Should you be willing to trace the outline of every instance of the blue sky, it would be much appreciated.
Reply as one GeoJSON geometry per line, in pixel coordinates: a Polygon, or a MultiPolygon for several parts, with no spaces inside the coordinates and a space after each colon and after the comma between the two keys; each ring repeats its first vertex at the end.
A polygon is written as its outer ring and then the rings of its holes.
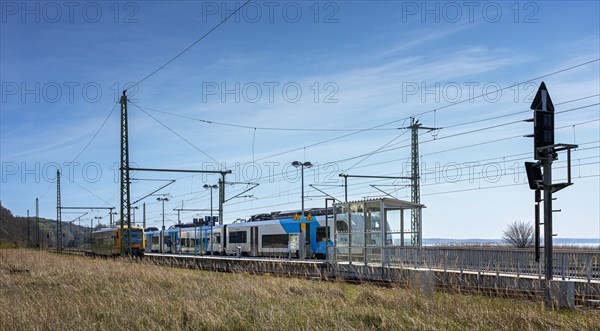
{"type": "MultiPolygon", "coordinates": [[[[257,213],[300,208],[300,180],[290,162],[304,159],[318,165],[305,172],[306,206],[324,206],[323,195],[307,185],[312,184],[341,200],[344,194],[338,174],[408,176],[409,148],[408,118],[415,115],[424,126],[444,128],[434,133],[421,131],[421,202],[428,206],[423,215],[424,237],[499,238],[507,224],[516,220],[533,221],[533,193],[527,186],[522,162],[533,160],[533,141],[521,136],[532,133],[532,124],[519,121],[532,117],[529,107],[538,85],[545,80],[557,110],[556,141],[581,145],[573,154],[574,185],[556,194],[554,228],[559,237],[600,238],[600,107],[600,9],[597,1],[480,2],[294,1],[285,2],[253,2],[169,64],[130,90],[130,161],[140,166],[185,169],[214,169],[218,163],[234,172],[227,181],[260,183],[259,187],[225,204],[225,223],[257,213]]],[[[223,17],[244,2],[179,1],[75,2],[72,9],[60,2],[2,1],[0,28],[1,93],[0,134],[2,172],[0,197],[3,205],[21,216],[34,211],[34,199],[39,196],[41,216],[55,218],[54,172],[57,164],[63,168],[62,189],[63,206],[118,206],[119,108],[110,113],[122,88],[149,75],[218,24],[223,17]]],[[[160,192],[172,196],[166,207],[167,224],[178,221],[174,208],[209,209],[209,193],[201,185],[217,183],[217,176],[137,173],[132,178],[177,181],[160,192]]],[[[382,195],[372,184],[398,198],[408,200],[411,192],[404,181],[370,181],[351,178],[349,190],[351,200],[382,195]]],[[[164,181],[135,180],[132,186],[132,201],[159,187],[164,181]]],[[[161,219],[160,204],[152,196],[146,200],[148,224],[157,226],[161,219]]],[[[560,155],[552,173],[557,182],[566,176],[565,155],[560,155]]],[[[246,184],[227,185],[227,198],[246,190],[246,184]]],[[[95,210],[83,217],[106,216],[107,212],[95,210]]],[[[181,213],[182,221],[189,221],[196,213],[181,213]]],[[[81,214],[66,214],[68,220],[81,214]]]]}

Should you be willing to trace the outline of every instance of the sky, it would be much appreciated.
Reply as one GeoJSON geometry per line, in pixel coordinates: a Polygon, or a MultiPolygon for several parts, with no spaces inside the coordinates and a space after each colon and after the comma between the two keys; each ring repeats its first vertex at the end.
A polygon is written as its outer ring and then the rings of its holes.
{"type": "MultiPolygon", "coordinates": [[[[554,231],[559,238],[600,238],[600,10],[598,1],[450,1],[269,1],[76,1],[72,2],[0,1],[0,152],[1,164],[0,201],[17,215],[35,214],[35,198],[39,198],[41,217],[56,218],[56,169],[60,167],[62,206],[119,207],[120,109],[118,98],[124,88],[128,90],[129,154],[132,167],[228,171],[224,215],[225,224],[254,214],[301,208],[301,174],[292,161],[310,161],[314,166],[304,172],[305,207],[324,207],[324,192],[343,201],[345,193],[339,174],[410,177],[410,118],[433,130],[419,130],[419,142],[424,238],[500,238],[507,225],[515,221],[534,222],[534,192],[529,189],[523,163],[533,160],[533,140],[522,136],[533,133],[530,105],[541,81],[545,82],[555,107],[555,142],[580,145],[572,154],[573,185],[555,194],[554,231]]],[[[208,211],[177,212],[173,209],[210,209],[210,191],[202,186],[217,184],[218,176],[205,174],[132,172],[132,202],[175,180],[155,194],[166,195],[165,216],[167,225],[205,215],[208,211]]],[[[349,201],[388,195],[410,201],[408,180],[349,178],[349,201]]],[[[137,203],[136,220],[142,220],[142,205],[145,201],[147,225],[158,226],[162,223],[162,205],[153,194],[137,203]]],[[[63,213],[63,220],[108,218],[108,210],[97,209],[63,213]]],[[[554,183],[567,181],[566,154],[562,152],[552,166],[554,183]]],[[[217,192],[212,205],[217,208],[217,192]]]]}

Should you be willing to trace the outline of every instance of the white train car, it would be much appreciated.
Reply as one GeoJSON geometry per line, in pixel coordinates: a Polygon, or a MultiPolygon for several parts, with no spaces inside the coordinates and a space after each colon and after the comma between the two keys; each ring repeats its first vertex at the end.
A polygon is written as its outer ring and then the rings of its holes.
{"type": "MultiPolygon", "coordinates": [[[[226,238],[225,253],[228,255],[237,255],[238,253],[245,256],[286,257],[290,256],[297,257],[299,254],[299,239],[301,231],[301,222],[289,218],[284,219],[237,223],[227,225],[226,230],[226,238]]],[[[305,240],[307,248],[307,252],[312,255],[325,257],[327,250],[327,245],[326,241],[327,235],[333,233],[333,222],[328,223],[329,231],[326,230],[326,224],[325,217],[318,217],[304,223],[306,230],[306,236],[305,240]]]]}
{"type": "Polygon", "coordinates": [[[184,228],[179,228],[179,244],[177,248],[177,251],[182,254],[206,254],[206,247],[205,243],[207,239],[201,227],[188,227],[184,228]]]}

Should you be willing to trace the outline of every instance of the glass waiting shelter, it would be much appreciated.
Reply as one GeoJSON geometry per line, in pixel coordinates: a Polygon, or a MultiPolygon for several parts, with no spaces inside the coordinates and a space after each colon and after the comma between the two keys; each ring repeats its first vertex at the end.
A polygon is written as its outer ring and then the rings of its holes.
{"type": "Polygon", "coordinates": [[[349,262],[347,263],[381,264],[389,260],[390,256],[403,247],[420,247],[422,238],[421,211],[424,205],[390,198],[381,198],[334,204],[335,260],[339,263],[349,262]],[[412,214],[414,210],[415,215],[413,220],[412,214]]]}

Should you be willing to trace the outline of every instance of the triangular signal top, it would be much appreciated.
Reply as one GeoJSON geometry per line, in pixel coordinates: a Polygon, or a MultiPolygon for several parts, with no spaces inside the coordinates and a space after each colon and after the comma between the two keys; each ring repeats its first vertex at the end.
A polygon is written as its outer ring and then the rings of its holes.
{"type": "Polygon", "coordinates": [[[549,93],[544,82],[543,81],[540,85],[532,103],[530,107],[530,109],[535,110],[542,110],[542,91],[545,90],[547,95],[547,111],[552,112],[554,112],[554,107],[549,93]]]}

